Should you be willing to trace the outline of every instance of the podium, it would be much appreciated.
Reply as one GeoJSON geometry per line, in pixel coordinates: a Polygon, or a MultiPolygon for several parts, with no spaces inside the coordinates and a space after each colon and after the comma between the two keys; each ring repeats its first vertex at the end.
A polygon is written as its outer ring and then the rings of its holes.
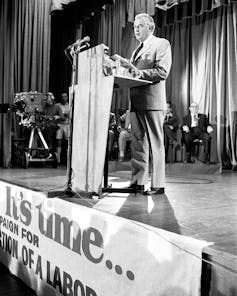
{"type": "Polygon", "coordinates": [[[72,123],[73,127],[71,135],[71,156],[69,165],[71,169],[68,171],[70,175],[71,189],[77,193],[95,194],[100,195],[102,191],[102,183],[104,171],[110,111],[111,107],[112,96],[114,85],[117,87],[134,87],[146,84],[150,84],[152,82],[126,77],[120,77],[112,75],[105,75],[104,66],[105,59],[104,50],[104,45],[102,44],[89,49],[78,54],[76,69],[76,79],[74,88],[73,110],[72,123]]]}

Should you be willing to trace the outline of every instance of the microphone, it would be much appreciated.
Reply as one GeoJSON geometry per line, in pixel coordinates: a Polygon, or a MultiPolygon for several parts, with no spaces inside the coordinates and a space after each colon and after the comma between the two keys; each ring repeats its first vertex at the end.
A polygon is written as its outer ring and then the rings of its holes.
{"type": "Polygon", "coordinates": [[[79,39],[78,42],[77,40],[75,45],[78,45],[79,46],[83,44],[84,43],[89,43],[90,41],[90,37],[89,36],[85,36],[83,39],[79,39]]]}
{"type": "Polygon", "coordinates": [[[83,43],[90,44],[87,42],[90,42],[90,38],[89,36],[85,36],[83,39],[79,39],[74,43],[68,46],[65,50],[65,51],[69,51],[73,49],[74,51],[79,45],[79,47],[83,44],[85,44],[83,43]]]}

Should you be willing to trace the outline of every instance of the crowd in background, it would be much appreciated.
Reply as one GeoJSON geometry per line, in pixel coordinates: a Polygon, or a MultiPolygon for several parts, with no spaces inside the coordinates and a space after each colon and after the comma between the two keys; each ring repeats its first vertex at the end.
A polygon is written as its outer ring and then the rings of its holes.
{"type": "MultiPolygon", "coordinates": [[[[203,162],[208,164],[210,160],[210,151],[211,137],[213,129],[206,115],[198,112],[199,107],[197,103],[192,103],[189,108],[189,111],[185,117],[181,121],[176,112],[175,107],[171,102],[167,102],[167,108],[165,112],[164,127],[164,139],[166,162],[168,162],[169,152],[169,148],[171,147],[175,154],[183,147],[185,148],[184,162],[190,163],[194,162],[192,157],[194,145],[199,144],[203,145],[203,162]]],[[[131,127],[129,110],[119,109],[118,114],[112,113],[110,115],[108,148],[110,160],[116,160],[120,161],[129,160],[130,156],[131,127]]]]}
{"type": "MultiPolygon", "coordinates": [[[[203,146],[203,156],[202,161],[207,164],[210,162],[210,147],[213,128],[210,124],[207,116],[198,112],[199,107],[197,103],[193,102],[190,106],[186,116],[182,120],[177,116],[175,105],[168,101],[165,113],[163,129],[164,129],[164,141],[166,162],[169,162],[171,157],[173,162],[176,158],[176,153],[183,148],[184,152],[183,162],[190,163],[194,162],[193,157],[194,149],[197,144],[203,146]]],[[[56,103],[54,95],[49,93],[43,109],[43,114],[46,118],[43,130],[42,131],[49,149],[55,154],[58,165],[62,160],[62,144],[65,149],[63,150],[64,154],[64,161],[67,157],[66,154],[69,137],[70,128],[69,121],[69,106],[67,93],[62,93],[60,97],[60,102],[56,103]]],[[[130,111],[122,108],[115,112],[111,112],[109,120],[108,141],[107,148],[109,160],[116,160],[120,162],[131,160],[131,134],[130,111]]]]}

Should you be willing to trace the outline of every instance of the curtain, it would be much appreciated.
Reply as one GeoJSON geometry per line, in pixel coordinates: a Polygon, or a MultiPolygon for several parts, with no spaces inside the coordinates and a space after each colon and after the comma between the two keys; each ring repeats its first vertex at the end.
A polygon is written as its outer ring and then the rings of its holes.
{"type": "MultiPolygon", "coordinates": [[[[42,92],[48,91],[49,69],[50,37],[50,6],[51,2],[47,0],[17,0],[8,0],[4,1],[0,1],[0,104],[7,103],[13,103],[14,93],[19,92],[37,91],[42,92]]],[[[0,156],[1,154],[0,164],[7,168],[10,165],[11,157],[11,137],[13,132],[12,121],[14,114],[0,114],[0,156]]]]}
{"type": "Polygon", "coordinates": [[[209,115],[210,121],[214,128],[212,144],[212,161],[224,162],[229,158],[233,167],[236,166],[237,154],[236,148],[237,136],[237,83],[237,34],[237,3],[230,6],[223,6],[210,13],[197,17],[191,19],[187,19],[180,23],[176,23],[158,30],[157,34],[166,38],[170,41],[172,47],[173,61],[171,72],[167,81],[167,98],[174,103],[181,119],[187,113],[189,104],[194,101],[200,104],[200,112],[209,115]]]}
{"type": "Polygon", "coordinates": [[[68,46],[76,41],[77,37],[76,31],[79,26],[79,22],[77,19],[79,9],[80,8],[76,7],[76,2],[71,6],[75,9],[69,9],[68,10],[69,6],[62,11],[57,11],[52,15],[51,24],[51,39],[50,62],[50,66],[49,89],[54,95],[58,102],[61,93],[68,92],[69,86],[71,85],[72,71],[72,66],[70,60],[66,55],[64,51],[68,46]]]}

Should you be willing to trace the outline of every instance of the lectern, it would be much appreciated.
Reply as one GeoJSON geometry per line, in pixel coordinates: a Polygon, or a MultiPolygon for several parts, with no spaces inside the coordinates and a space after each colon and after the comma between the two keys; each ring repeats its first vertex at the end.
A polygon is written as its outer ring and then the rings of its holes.
{"type": "Polygon", "coordinates": [[[143,84],[149,84],[150,82],[128,77],[119,77],[105,71],[105,53],[104,55],[105,46],[102,44],[89,49],[78,54],[76,69],[76,80],[74,88],[73,113],[73,131],[71,135],[71,140],[70,175],[71,189],[77,193],[90,193],[100,195],[102,186],[108,131],[113,88],[115,84],[120,87],[132,87],[139,86],[143,84]]]}

